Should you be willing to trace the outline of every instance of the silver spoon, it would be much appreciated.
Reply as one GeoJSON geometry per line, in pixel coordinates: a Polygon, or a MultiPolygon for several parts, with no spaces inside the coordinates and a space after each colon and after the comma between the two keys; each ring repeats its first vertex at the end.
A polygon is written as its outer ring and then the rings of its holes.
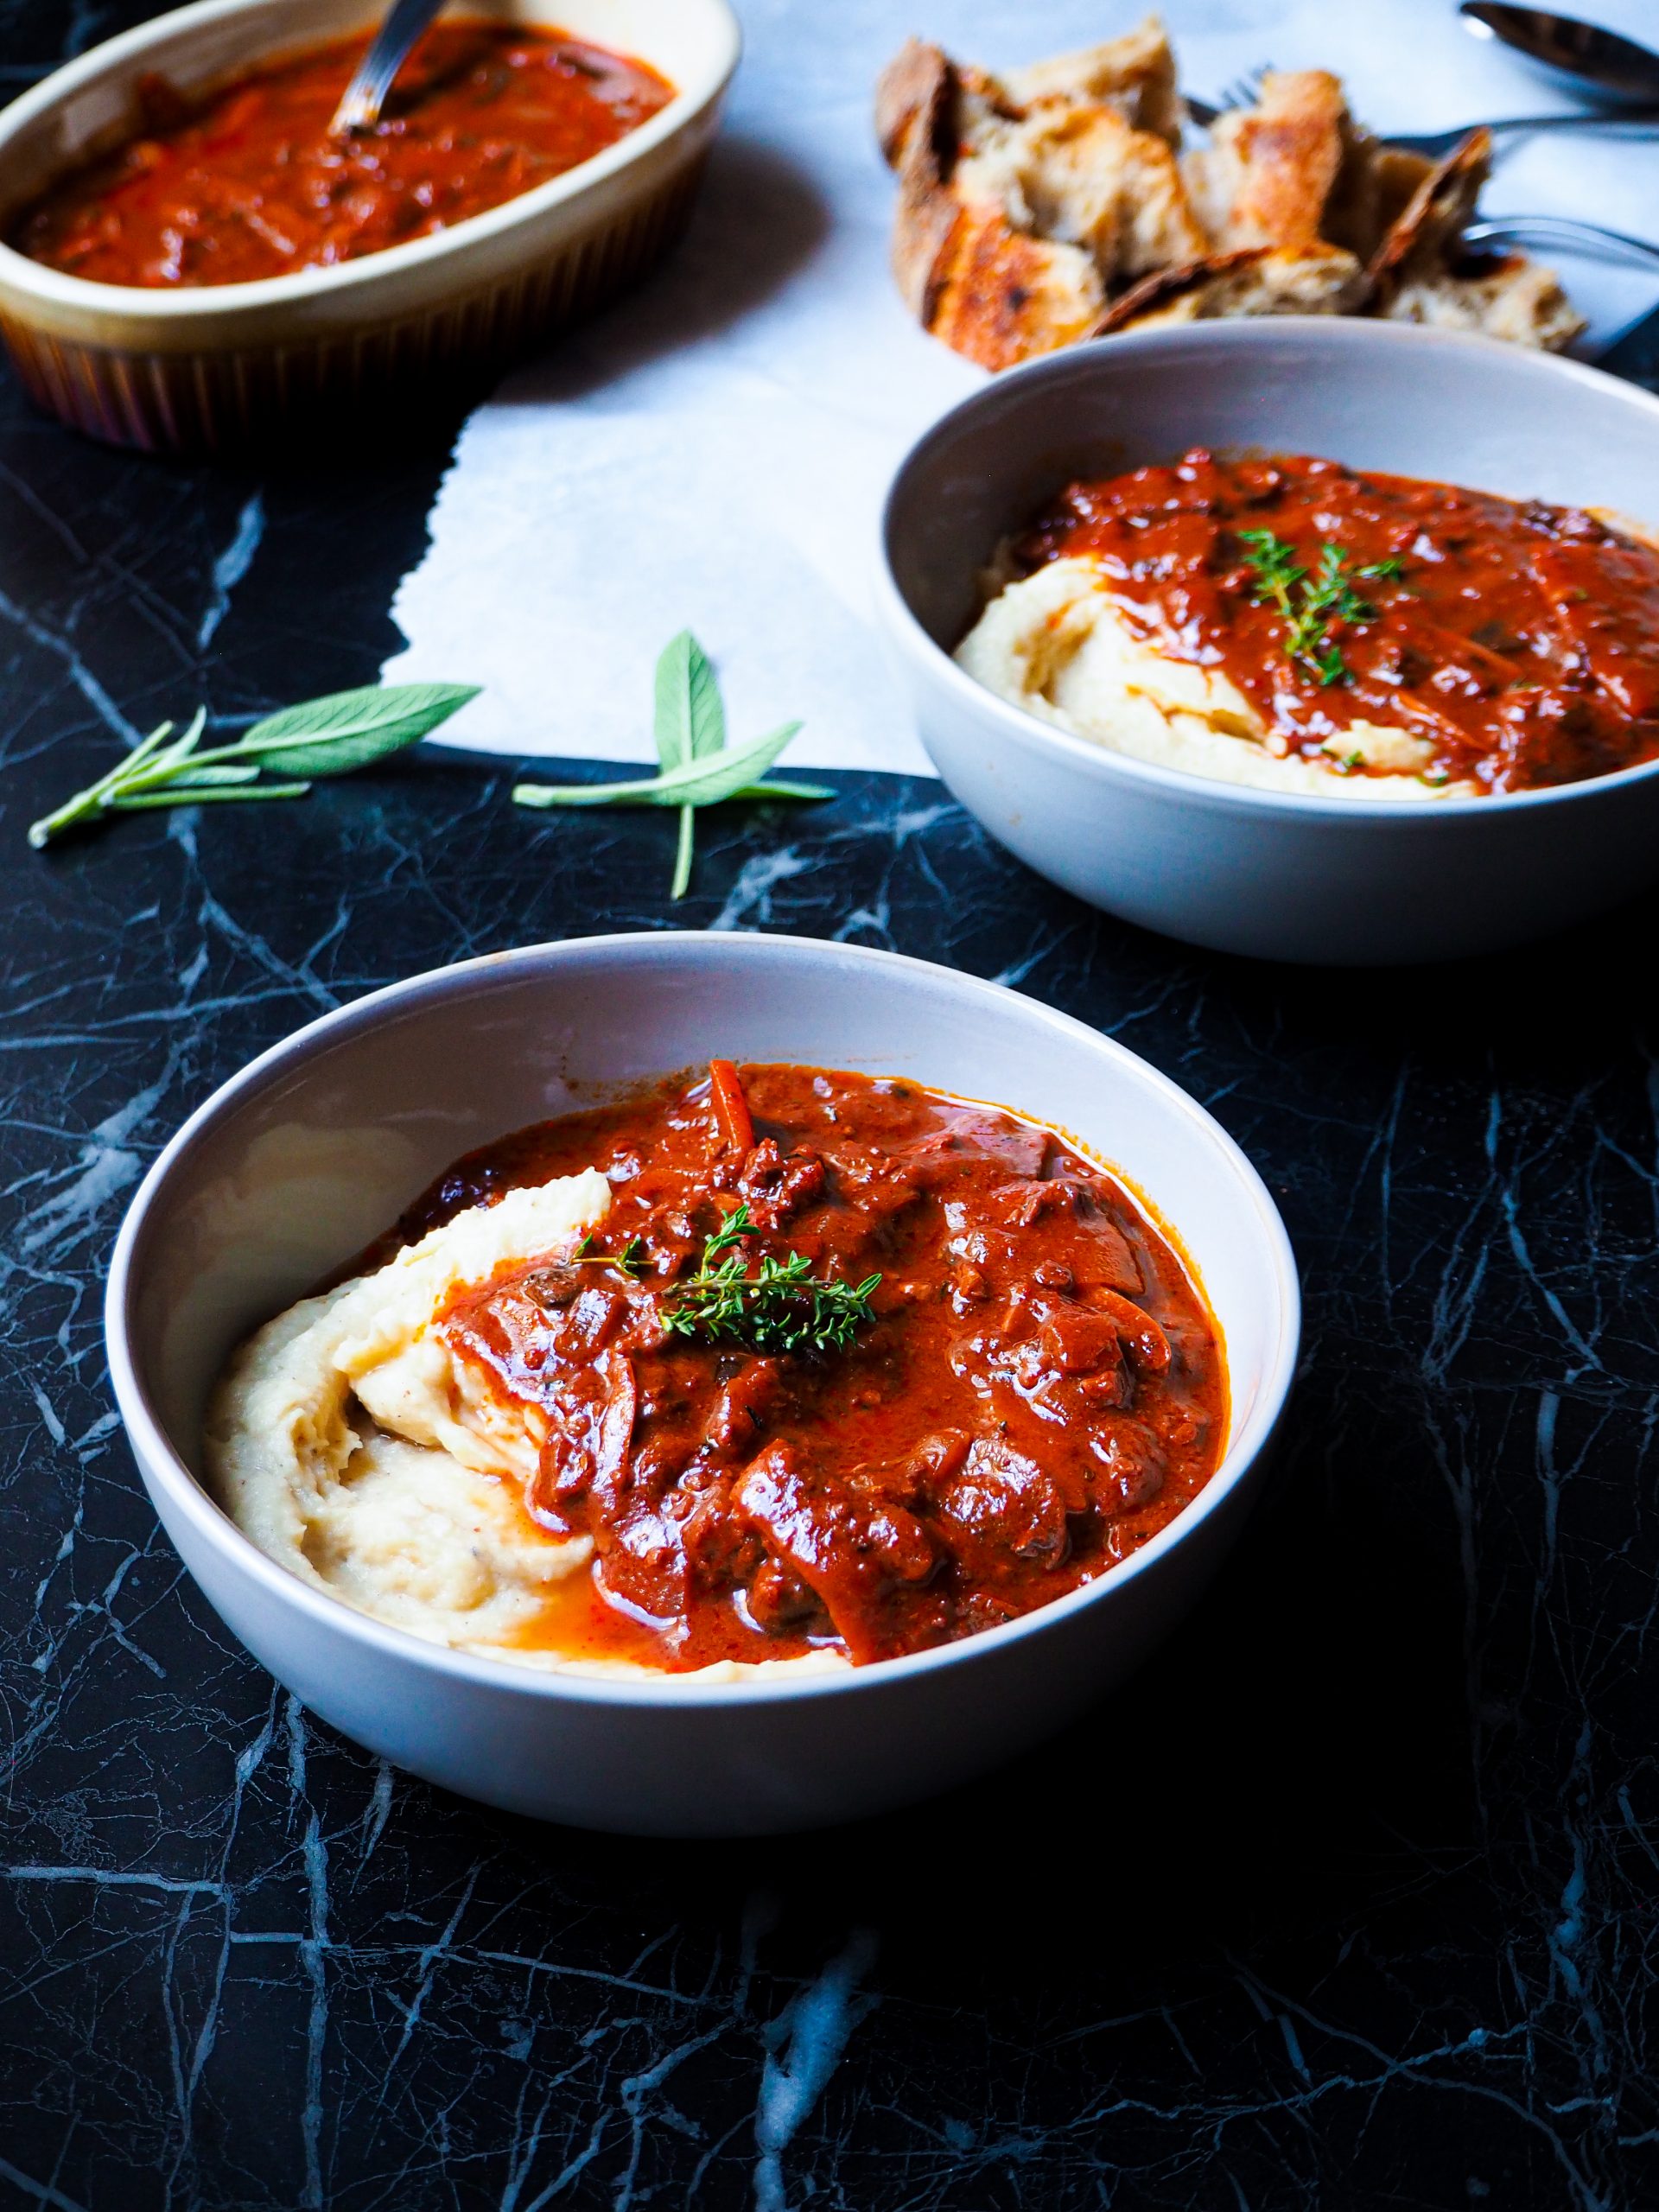
{"type": "Polygon", "coordinates": [[[1563,90],[1613,105],[1650,105],[1659,102],[1659,54],[1628,38],[1581,20],[1541,9],[1499,3],[1499,0],[1465,0],[1459,11],[1470,32],[1478,36],[1495,39],[1517,51],[1563,90]]]}
{"type": "Polygon", "coordinates": [[[446,0],[396,0],[352,77],[329,124],[330,135],[341,137],[372,129],[378,121],[385,99],[416,41],[441,10],[446,0]]]}

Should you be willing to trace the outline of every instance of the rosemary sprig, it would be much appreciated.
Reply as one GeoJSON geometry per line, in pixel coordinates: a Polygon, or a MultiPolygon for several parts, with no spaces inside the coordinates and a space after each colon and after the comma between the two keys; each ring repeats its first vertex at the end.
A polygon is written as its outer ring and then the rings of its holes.
{"type": "Polygon", "coordinates": [[[690,632],[683,631],[663,650],[656,668],[654,739],[661,766],[658,776],[601,785],[553,785],[527,782],[513,786],[512,798],[519,804],[538,808],[624,805],[671,805],[679,814],[679,830],[671,896],[678,900],[689,887],[693,856],[695,810],[734,799],[822,801],[836,796],[832,789],[810,784],[760,781],[802,727],[797,721],[738,748],[728,747],[720,688],[711,664],[690,632]]]}
{"type": "Polygon", "coordinates": [[[1354,588],[1354,579],[1397,580],[1404,571],[1396,556],[1350,571],[1348,554],[1330,542],[1321,543],[1318,571],[1313,576],[1297,559],[1294,547],[1268,530],[1239,531],[1248,564],[1256,572],[1251,594],[1258,604],[1274,604],[1287,623],[1283,647],[1287,658],[1302,664],[1324,686],[1349,680],[1351,674],[1339,646],[1328,639],[1332,627],[1373,620],[1377,609],[1354,588]]]}
{"type": "Polygon", "coordinates": [[[753,1275],[740,1245],[755,1229],[747,1205],[740,1205],[706,1241],[697,1272],[687,1281],[683,1301],[663,1311],[664,1326],[677,1335],[746,1344],[755,1351],[791,1353],[838,1350],[849,1346],[858,1330],[874,1319],[870,1300],[883,1278],[878,1270],[856,1286],[813,1274],[810,1259],[794,1251],[781,1260],[766,1255],[753,1275]]]}
{"type": "Polygon", "coordinates": [[[28,842],[38,850],[73,827],[92,824],[112,814],[201,804],[297,798],[309,791],[310,781],[261,781],[270,768],[307,779],[349,772],[416,742],[474,696],[478,687],[447,683],[361,688],[308,701],[258,721],[232,744],[200,749],[207,715],[203,708],[176,738],[173,722],[163,722],[101,778],[29,827],[28,842]]]}

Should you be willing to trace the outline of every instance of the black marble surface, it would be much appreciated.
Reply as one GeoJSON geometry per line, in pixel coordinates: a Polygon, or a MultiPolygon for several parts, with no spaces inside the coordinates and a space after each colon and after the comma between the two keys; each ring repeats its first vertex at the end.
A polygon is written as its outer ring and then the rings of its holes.
{"type": "MultiPolygon", "coordinates": [[[[1659,1413],[1659,1088],[1649,905],[1536,952],[1440,972],[1349,976],[1273,969],[1184,951],[1070,903],[987,844],[934,785],[849,777],[831,808],[709,821],[694,898],[669,909],[666,821],[526,817],[507,802],[508,770],[435,754],[318,792],[303,808],[137,818],[41,857],[23,846],[26,823],[107,763],[118,741],[205,698],[225,718],[376,676],[396,579],[416,557],[448,442],[318,470],[186,470],[98,450],[34,416],[0,388],[0,1092],[6,1230],[0,1253],[0,2206],[93,2212],[537,2212],[557,2206],[939,2212],[1516,2207],[1619,2212],[1659,2202],[1659,2103],[1651,2071],[1659,1939],[1656,1431],[1659,1413]],[[192,1106],[260,1046],[363,990],[463,954],[572,933],[675,922],[852,937],[995,975],[1106,1028],[1189,1086],[1249,1147],[1284,1207],[1306,1276],[1307,1357],[1273,1494],[1204,1609],[1132,1688],[1039,1756],[950,1800],[844,1834],[734,1846],[639,1844],[539,1827],[472,1808],[385,1769],[305,1716],[225,1635],[158,1533],[111,1407],[100,1342],[100,1283],[120,1211],[146,1161],[192,1106]]],[[[10,82],[118,22],[113,10],[14,4],[0,16],[10,82]]]]}

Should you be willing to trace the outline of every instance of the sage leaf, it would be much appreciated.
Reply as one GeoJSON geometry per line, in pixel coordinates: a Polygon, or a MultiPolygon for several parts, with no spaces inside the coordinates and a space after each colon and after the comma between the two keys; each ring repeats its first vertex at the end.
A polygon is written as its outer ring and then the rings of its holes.
{"type": "Polygon", "coordinates": [[[229,763],[193,766],[188,763],[168,779],[166,788],[179,790],[221,785],[245,785],[256,779],[261,772],[257,764],[237,765],[229,763]]]}
{"type": "Polygon", "coordinates": [[[128,794],[117,793],[107,801],[108,808],[116,811],[142,811],[216,802],[243,802],[297,798],[306,796],[312,787],[308,781],[281,784],[257,785],[251,788],[164,788],[128,794]]]}
{"type": "Polygon", "coordinates": [[[480,686],[425,683],[384,687],[367,687],[323,696],[274,714],[251,727],[231,751],[246,756],[272,756],[272,766],[310,778],[348,772],[415,744],[479,694],[480,686]]]}
{"type": "Polygon", "coordinates": [[[832,787],[785,779],[748,785],[729,794],[734,801],[759,803],[772,800],[820,802],[833,799],[837,794],[832,787]]]}
{"type": "MultiPolygon", "coordinates": [[[[656,664],[654,702],[654,738],[660,763],[665,772],[722,751],[726,743],[725,715],[718,683],[711,664],[692,633],[683,630],[665,646],[656,664]]],[[[677,900],[689,889],[695,846],[695,807],[687,802],[680,806],[676,864],[671,888],[671,897],[677,900]]]]}
{"type": "Polygon", "coordinates": [[[663,650],[656,666],[654,735],[658,757],[664,771],[721,751],[726,745],[725,717],[717,681],[711,664],[691,633],[684,630],[663,650]]]}
{"type": "MultiPolygon", "coordinates": [[[[796,720],[744,746],[727,748],[709,760],[691,760],[652,778],[602,785],[554,785],[523,783],[513,787],[512,797],[517,803],[535,807],[629,805],[699,806],[716,804],[731,798],[758,781],[799,730],[801,723],[796,720]]],[[[760,786],[756,795],[776,796],[770,786],[760,786]]]]}
{"type": "Polygon", "coordinates": [[[308,792],[309,782],[260,783],[266,767],[307,778],[340,774],[367,765],[418,741],[478,693],[474,685],[422,684],[367,688],[323,696],[264,718],[232,744],[198,749],[207,715],[202,708],[176,737],[173,723],[163,722],[96,781],[29,827],[29,843],[39,850],[66,832],[112,814],[204,803],[293,798],[308,792]]]}

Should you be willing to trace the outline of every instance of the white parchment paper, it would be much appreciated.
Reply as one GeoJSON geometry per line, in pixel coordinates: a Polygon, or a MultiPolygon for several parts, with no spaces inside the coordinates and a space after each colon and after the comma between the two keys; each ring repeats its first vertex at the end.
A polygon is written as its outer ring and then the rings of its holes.
{"type": "MultiPolygon", "coordinates": [[[[912,29],[995,67],[1091,41],[1126,29],[1140,10],[1097,0],[740,0],[747,47],[699,212],[679,255],[640,291],[513,378],[468,421],[432,516],[430,551],[401,586],[392,612],[409,644],[384,670],[386,681],[472,680],[486,689],[444,732],[444,741],[507,753],[628,761],[648,759],[652,666],[658,646],[689,626],[717,660],[738,740],[797,715],[807,721],[786,763],[931,772],[886,673],[867,609],[877,519],[885,485],[905,448],[931,419],[982,381],[982,372],[921,334],[901,307],[887,267],[893,184],[872,141],[870,90],[880,67],[912,29]]],[[[1460,29],[1452,0],[1174,0],[1166,10],[1186,86],[1206,96],[1256,65],[1330,67],[1343,75],[1359,117],[1383,132],[1572,108],[1511,56],[1460,29]]],[[[1627,130],[1520,139],[1500,160],[1484,210],[1573,213],[1629,232],[1659,236],[1659,133],[1627,130]]],[[[1548,255],[1593,321],[1592,346],[1659,300],[1659,281],[1548,255]]],[[[1637,36],[1659,35],[1653,0],[1598,0],[1597,16],[1637,36]]]]}

